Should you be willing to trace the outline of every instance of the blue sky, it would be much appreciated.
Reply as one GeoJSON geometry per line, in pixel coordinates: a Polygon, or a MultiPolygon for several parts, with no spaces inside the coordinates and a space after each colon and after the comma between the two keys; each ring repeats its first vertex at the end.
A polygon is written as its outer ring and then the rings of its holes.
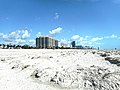
{"type": "Polygon", "coordinates": [[[99,47],[98,46],[102,49],[112,49],[116,48],[120,49],[120,0],[0,0],[0,43],[6,43],[19,44],[23,45],[24,44],[35,45],[35,39],[37,36],[44,35],[49,35],[57,39],[61,42],[65,43],[69,43],[70,41],[75,40],[77,45],[87,45],[95,47],[99,47]]]}

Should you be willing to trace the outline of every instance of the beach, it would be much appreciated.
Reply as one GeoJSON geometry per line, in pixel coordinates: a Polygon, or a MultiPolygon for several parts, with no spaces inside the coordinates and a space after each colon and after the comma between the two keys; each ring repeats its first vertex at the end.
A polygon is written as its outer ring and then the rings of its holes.
{"type": "Polygon", "coordinates": [[[0,49],[0,86],[1,84],[0,90],[120,90],[120,51],[118,50],[92,50],[72,49],[0,49]]]}

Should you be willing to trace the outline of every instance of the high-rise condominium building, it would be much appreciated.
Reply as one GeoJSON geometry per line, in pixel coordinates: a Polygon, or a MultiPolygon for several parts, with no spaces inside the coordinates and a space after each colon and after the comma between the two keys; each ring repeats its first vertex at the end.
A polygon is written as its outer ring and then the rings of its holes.
{"type": "Polygon", "coordinates": [[[73,49],[76,45],[75,44],[75,41],[72,41],[71,43],[73,49]]]}
{"type": "Polygon", "coordinates": [[[54,38],[46,36],[39,36],[41,37],[37,37],[36,40],[36,47],[39,48],[58,48],[58,40],[55,40],[54,38]]]}

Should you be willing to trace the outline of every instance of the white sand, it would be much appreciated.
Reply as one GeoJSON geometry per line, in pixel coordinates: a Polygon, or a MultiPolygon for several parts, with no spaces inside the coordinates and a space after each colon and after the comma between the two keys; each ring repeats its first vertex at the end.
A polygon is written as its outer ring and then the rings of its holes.
{"type": "Polygon", "coordinates": [[[29,49],[30,50],[16,49],[5,49],[1,49],[0,52],[0,90],[120,90],[120,67],[115,64],[112,64],[108,61],[104,59],[107,57],[115,57],[120,58],[120,51],[107,51],[87,50],[57,50],[39,49],[35,50],[29,49]],[[110,55],[111,56],[107,56],[103,57],[99,55],[106,53],[110,55]]]}

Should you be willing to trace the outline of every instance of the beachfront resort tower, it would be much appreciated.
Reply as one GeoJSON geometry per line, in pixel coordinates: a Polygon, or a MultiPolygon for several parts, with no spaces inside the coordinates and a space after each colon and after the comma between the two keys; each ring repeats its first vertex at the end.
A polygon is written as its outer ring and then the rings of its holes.
{"type": "Polygon", "coordinates": [[[36,40],[36,47],[39,48],[57,48],[58,46],[58,41],[51,37],[45,36],[39,36],[41,37],[37,37],[36,40]]]}

